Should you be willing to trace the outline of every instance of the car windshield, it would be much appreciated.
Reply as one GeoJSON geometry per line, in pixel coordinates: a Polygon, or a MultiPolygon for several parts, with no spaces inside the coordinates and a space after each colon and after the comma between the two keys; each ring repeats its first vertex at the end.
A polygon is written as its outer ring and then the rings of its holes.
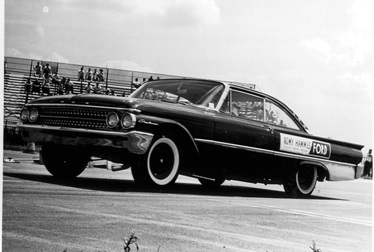
{"type": "Polygon", "coordinates": [[[224,89],[224,84],[216,82],[193,80],[195,81],[173,80],[161,80],[159,81],[155,81],[147,82],[132,94],[131,97],[134,98],[157,100],[165,102],[189,104],[197,105],[211,108],[215,109],[224,89]]]}

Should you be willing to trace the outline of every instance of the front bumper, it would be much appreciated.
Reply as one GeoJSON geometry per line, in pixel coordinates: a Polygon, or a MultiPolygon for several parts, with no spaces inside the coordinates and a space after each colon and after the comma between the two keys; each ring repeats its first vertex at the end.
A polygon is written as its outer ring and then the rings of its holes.
{"type": "Polygon", "coordinates": [[[24,141],[39,143],[50,143],[79,146],[101,146],[127,149],[130,153],[139,154],[145,154],[153,138],[153,134],[144,132],[136,131],[122,132],[98,130],[75,128],[54,126],[21,124],[19,127],[21,135],[24,141]]]}

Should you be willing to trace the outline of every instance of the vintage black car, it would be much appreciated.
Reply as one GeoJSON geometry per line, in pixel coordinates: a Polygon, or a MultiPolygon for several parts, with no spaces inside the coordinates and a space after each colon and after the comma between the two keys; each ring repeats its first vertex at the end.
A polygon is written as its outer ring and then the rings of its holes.
{"type": "Polygon", "coordinates": [[[21,112],[20,130],[24,141],[39,143],[42,147],[42,157],[47,170],[53,175],[60,178],[74,178],[84,171],[91,157],[97,157],[123,164],[122,169],[131,168],[133,177],[136,183],[146,185],[165,186],[173,184],[179,174],[195,177],[205,186],[219,186],[226,180],[236,180],[254,183],[275,184],[282,184],[286,193],[301,197],[311,195],[317,181],[333,181],[357,179],[362,173],[361,163],[363,156],[360,145],[319,137],[309,134],[305,125],[287,106],[275,98],[242,85],[217,81],[196,79],[166,79],[147,82],[128,97],[116,97],[97,94],[66,95],[42,98],[29,102],[21,112]]]}

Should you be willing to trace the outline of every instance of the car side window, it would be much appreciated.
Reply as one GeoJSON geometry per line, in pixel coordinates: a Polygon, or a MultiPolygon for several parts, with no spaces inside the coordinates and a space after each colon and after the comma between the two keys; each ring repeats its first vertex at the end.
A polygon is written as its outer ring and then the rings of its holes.
{"type": "Polygon", "coordinates": [[[294,129],[300,129],[293,119],[282,109],[277,105],[274,103],[270,101],[266,100],[265,107],[265,112],[266,116],[265,117],[265,122],[266,122],[277,125],[294,129]]]}
{"type": "Polygon", "coordinates": [[[231,95],[231,113],[234,115],[260,121],[264,121],[264,99],[259,97],[242,92],[238,91],[232,90],[231,95]]]}

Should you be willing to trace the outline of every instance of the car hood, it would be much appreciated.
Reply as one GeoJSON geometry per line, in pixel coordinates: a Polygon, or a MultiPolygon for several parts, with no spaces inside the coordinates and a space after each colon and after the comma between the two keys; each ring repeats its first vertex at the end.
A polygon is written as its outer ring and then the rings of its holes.
{"type": "Polygon", "coordinates": [[[63,104],[86,105],[107,107],[128,108],[137,109],[145,113],[154,113],[161,114],[167,111],[172,114],[176,113],[197,111],[213,111],[210,109],[205,107],[201,107],[192,105],[187,105],[176,103],[172,103],[164,102],[156,100],[148,100],[125,97],[110,96],[106,95],[94,94],[83,94],[81,95],[64,95],[49,97],[44,97],[30,101],[28,104],[30,105],[35,104],[63,104]]]}
{"type": "Polygon", "coordinates": [[[123,97],[109,96],[105,95],[95,94],[84,94],[80,95],[63,95],[48,97],[44,97],[33,100],[28,103],[31,104],[38,104],[42,103],[53,104],[77,104],[88,105],[110,107],[131,107],[128,101],[130,99],[123,97]]]}

